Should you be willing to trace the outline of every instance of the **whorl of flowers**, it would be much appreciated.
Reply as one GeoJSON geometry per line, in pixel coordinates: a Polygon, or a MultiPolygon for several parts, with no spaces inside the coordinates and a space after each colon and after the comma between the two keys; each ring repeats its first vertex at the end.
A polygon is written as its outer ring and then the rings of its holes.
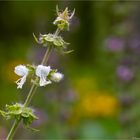
{"type": "MultiPolygon", "coordinates": [[[[22,76],[22,78],[21,78],[16,81],[17,85],[17,88],[22,88],[23,85],[26,81],[27,76],[31,74],[34,75],[39,78],[39,80],[37,84],[40,86],[45,86],[52,83],[52,81],[54,82],[58,82],[62,80],[64,76],[64,75],[58,72],[56,72],[57,70],[50,69],[52,68],[49,66],[37,65],[39,66],[33,67],[35,68],[31,70],[29,67],[28,65],[28,67],[23,65],[19,65],[15,67],[15,73],[20,76],[22,76]],[[30,74],[29,72],[30,70],[30,74]]],[[[33,81],[33,80],[34,79],[30,80],[33,81]]]]}

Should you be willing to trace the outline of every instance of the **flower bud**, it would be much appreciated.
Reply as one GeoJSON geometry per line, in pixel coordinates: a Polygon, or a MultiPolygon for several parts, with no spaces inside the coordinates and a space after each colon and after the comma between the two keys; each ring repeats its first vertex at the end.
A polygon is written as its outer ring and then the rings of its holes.
{"type": "Polygon", "coordinates": [[[71,14],[68,10],[68,8],[64,8],[66,9],[62,12],[59,12],[58,6],[57,5],[56,10],[58,16],[53,23],[55,25],[57,25],[60,30],[69,30],[70,19],[72,18],[75,12],[75,11],[74,9],[72,13],[71,14]]]}
{"type": "Polygon", "coordinates": [[[52,73],[50,79],[55,82],[58,82],[62,80],[64,76],[64,75],[58,72],[54,73],[52,73]]]}

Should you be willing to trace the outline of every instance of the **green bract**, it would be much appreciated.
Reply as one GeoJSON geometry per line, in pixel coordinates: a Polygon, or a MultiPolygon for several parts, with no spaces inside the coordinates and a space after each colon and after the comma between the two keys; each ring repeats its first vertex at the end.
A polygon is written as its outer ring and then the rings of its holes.
{"type": "Polygon", "coordinates": [[[28,69],[30,74],[34,74],[35,68],[35,66],[33,65],[27,64],[27,66],[26,66],[28,69]]]}
{"type": "Polygon", "coordinates": [[[51,80],[51,75],[57,72],[57,69],[52,69],[54,70],[51,70],[48,76],[48,79],[51,80]]]}
{"type": "Polygon", "coordinates": [[[57,36],[54,34],[52,34],[48,33],[50,34],[47,34],[43,35],[41,33],[38,40],[37,37],[33,34],[34,37],[36,42],[39,44],[40,44],[44,47],[46,47],[50,46],[55,48],[64,53],[70,53],[74,50],[67,51],[66,49],[68,48],[66,46],[70,44],[66,42],[65,42],[61,36],[57,36]]]}
{"type": "Polygon", "coordinates": [[[6,105],[6,111],[2,111],[0,110],[1,115],[5,118],[8,119],[16,118],[14,119],[18,120],[21,119],[23,120],[23,124],[28,127],[34,120],[38,119],[37,116],[34,115],[33,111],[34,110],[28,107],[25,107],[21,104],[17,103],[13,105],[6,105]]]}
{"type": "Polygon", "coordinates": [[[43,35],[41,33],[38,41],[38,43],[43,45],[45,47],[52,45],[56,47],[60,47],[64,48],[65,46],[69,44],[70,43],[67,43],[63,40],[61,36],[56,36],[53,34],[47,34],[43,35]]]}

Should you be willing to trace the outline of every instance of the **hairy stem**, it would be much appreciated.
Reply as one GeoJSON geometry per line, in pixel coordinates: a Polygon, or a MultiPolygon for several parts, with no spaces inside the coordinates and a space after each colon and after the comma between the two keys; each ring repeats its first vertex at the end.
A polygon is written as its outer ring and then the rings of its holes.
{"type": "MultiPolygon", "coordinates": [[[[31,87],[27,97],[24,103],[24,107],[27,107],[30,103],[37,89],[37,85],[33,83],[31,87]]],[[[11,129],[6,139],[7,140],[12,140],[12,139],[14,135],[21,120],[21,117],[19,120],[15,120],[14,124],[13,124],[11,129]]],[[[48,59],[51,52],[52,48],[53,47],[49,46],[45,54],[41,63],[43,65],[47,64],[48,59]]],[[[54,34],[54,36],[56,36],[60,33],[60,29],[57,28],[57,29],[54,34]]]]}

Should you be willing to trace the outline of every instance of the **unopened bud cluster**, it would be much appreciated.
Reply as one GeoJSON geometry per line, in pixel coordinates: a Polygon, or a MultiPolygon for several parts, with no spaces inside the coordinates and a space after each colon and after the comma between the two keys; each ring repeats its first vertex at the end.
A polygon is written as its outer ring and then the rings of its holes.
{"type": "Polygon", "coordinates": [[[69,30],[70,21],[72,18],[75,12],[75,11],[74,9],[72,13],[69,12],[68,8],[67,8],[62,12],[59,11],[58,6],[56,10],[57,12],[57,16],[58,16],[53,23],[54,25],[58,25],[56,26],[61,30],[69,30]]]}

